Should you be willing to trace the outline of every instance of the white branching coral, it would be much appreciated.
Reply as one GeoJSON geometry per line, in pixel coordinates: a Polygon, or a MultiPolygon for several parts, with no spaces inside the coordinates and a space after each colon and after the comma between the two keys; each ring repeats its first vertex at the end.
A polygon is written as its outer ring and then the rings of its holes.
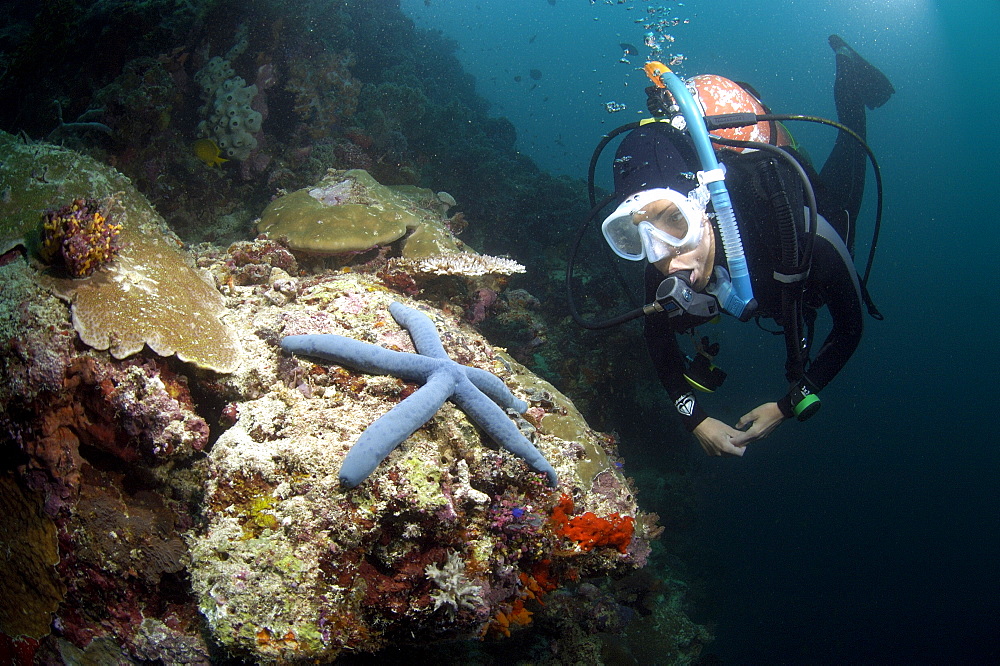
{"type": "Polygon", "coordinates": [[[391,267],[419,275],[452,275],[468,277],[476,277],[490,274],[499,275],[508,275],[516,273],[524,273],[526,270],[524,266],[513,260],[506,258],[463,252],[441,254],[415,259],[398,258],[391,260],[391,267]]]}
{"type": "Polygon", "coordinates": [[[481,590],[481,586],[473,585],[466,575],[464,562],[456,552],[449,551],[447,559],[442,567],[432,564],[426,566],[425,574],[440,588],[429,593],[435,602],[434,611],[444,606],[451,619],[461,609],[472,610],[484,603],[479,594],[481,590]]]}

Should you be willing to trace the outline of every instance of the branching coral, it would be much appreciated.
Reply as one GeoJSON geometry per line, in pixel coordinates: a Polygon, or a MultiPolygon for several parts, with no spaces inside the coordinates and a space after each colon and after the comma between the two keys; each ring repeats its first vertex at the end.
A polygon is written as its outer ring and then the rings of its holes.
{"type": "Polygon", "coordinates": [[[437,585],[438,589],[431,592],[431,596],[434,600],[434,609],[445,608],[449,616],[453,618],[460,610],[473,610],[484,602],[480,595],[481,587],[473,584],[466,575],[466,568],[464,562],[458,554],[451,550],[442,568],[434,564],[427,565],[425,572],[428,578],[432,580],[437,585]]]}
{"type": "Polygon", "coordinates": [[[486,255],[482,255],[466,252],[438,254],[421,258],[410,259],[406,258],[397,258],[390,261],[390,267],[398,269],[402,269],[412,273],[424,275],[456,275],[466,277],[476,277],[490,274],[499,275],[507,275],[526,272],[525,267],[514,260],[486,255]]]}

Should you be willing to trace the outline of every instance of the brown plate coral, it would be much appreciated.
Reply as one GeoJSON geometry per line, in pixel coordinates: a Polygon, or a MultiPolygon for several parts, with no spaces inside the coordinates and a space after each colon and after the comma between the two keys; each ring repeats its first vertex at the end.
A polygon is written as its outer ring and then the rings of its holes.
{"type": "Polygon", "coordinates": [[[108,349],[115,358],[125,358],[141,350],[145,344],[160,356],[176,355],[183,360],[219,372],[231,372],[238,364],[240,351],[231,329],[220,318],[224,311],[223,298],[179,249],[179,242],[145,198],[118,171],[75,152],[47,144],[27,143],[0,131],[0,173],[4,187],[0,202],[0,241],[4,252],[19,244],[36,253],[45,249],[38,243],[46,211],[61,210],[77,201],[101,201],[115,212],[117,258],[79,278],[58,270],[49,270],[38,279],[72,305],[73,323],[83,342],[100,350],[108,349]]]}

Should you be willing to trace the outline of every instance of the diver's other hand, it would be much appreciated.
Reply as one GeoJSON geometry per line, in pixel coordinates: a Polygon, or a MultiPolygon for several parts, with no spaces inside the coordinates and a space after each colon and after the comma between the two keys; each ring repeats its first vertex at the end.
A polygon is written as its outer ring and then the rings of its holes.
{"type": "Polygon", "coordinates": [[[732,444],[738,447],[742,447],[753,441],[765,438],[773,432],[775,428],[783,422],[785,418],[776,402],[770,402],[759,406],[740,418],[736,425],[738,434],[732,438],[732,444]],[[750,427],[744,430],[749,425],[750,427]]]}
{"type": "Polygon", "coordinates": [[[733,455],[741,457],[746,449],[734,445],[735,437],[745,434],[718,420],[710,417],[704,420],[694,428],[693,433],[706,453],[711,456],[733,455]]]}
{"type": "Polygon", "coordinates": [[[644,89],[647,97],[646,102],[647,109],[653,117],[662,117],[667,115],[667,110],[663,105],[662,94],[658,88],[654,86],[650,86],[644,89]]]}

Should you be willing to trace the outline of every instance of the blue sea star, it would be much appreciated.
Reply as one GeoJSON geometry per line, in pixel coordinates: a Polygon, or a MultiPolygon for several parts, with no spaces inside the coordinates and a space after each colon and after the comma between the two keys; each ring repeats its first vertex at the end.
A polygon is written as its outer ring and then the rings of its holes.
{"type": "Polygon", "coordinates": [[[393,351],[376,345],[336,335],[323,334],[286,336],[281,341],[281,347],[288,352],[324,359],[371,374],[388,375],[424,385],[370,425],[351,448],[342,464],[339,477],[345,487],[352,488],[362,483],[395,448],[432,417],[447,400],[452,401],[501,446],[525,460],[532,469],[545,474],[551,487],[558,485],[555,469],[521,432],[504,411],[509,408],[523,414],[528,404],[512,395],[502,380],[485,370],[462,365],[449,358],[429,317],[398,302],[394,302],[388,307],[394,319],[409,332],[417,354],[393,351]]]}

